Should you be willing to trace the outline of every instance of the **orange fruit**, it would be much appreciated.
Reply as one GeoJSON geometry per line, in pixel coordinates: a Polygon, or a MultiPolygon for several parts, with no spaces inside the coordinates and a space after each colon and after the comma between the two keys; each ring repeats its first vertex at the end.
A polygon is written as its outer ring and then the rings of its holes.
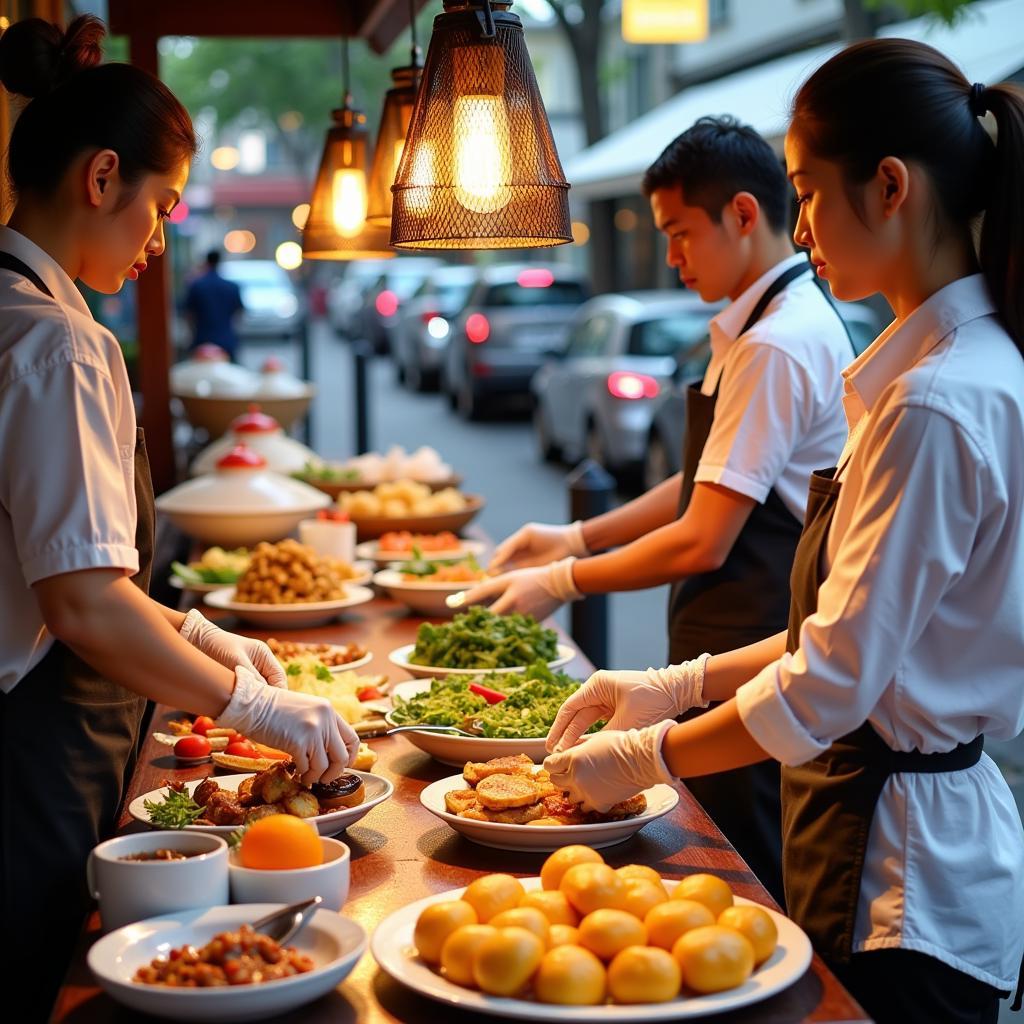
{"type": "Polygon", "coordinates": [[[498,934],[498,930],[489,925],[472,924],[460,927],[450,934],[445,940],[442,946],[440,963],[445,977],[455,984],[471,988],[476,985],[473,973],[473,964],[476,952],[484,940],[498,934]]]}
{"type": "Polygon", "coordinates": [[[668,901],[668,897],[664,888],[660,883],[656,884],[644,878],[635,877],[626,879],[627,890],[624,898],[623,909],[637,917],[642,921],[653,907],[668,901]]]}
{"type": "Polygon", "coordinates": [[[678,961],[667,951],[661,948],[636,945],[628,947],[619,952],[608,967],[608,989],[615,1002],[631,1004],[666,1002],[678,996],[681,986],[681,971],[678,961]]]}
{"type": "Polygon", "coordinates": [[[580,919],[579,915],[569,902],[564,893],[558,890],[542,890],[529,890],[520,901],[520,907],[534,907],[540,910],[548,919],[551,924],[578,925],[580,919]]]}
{"type": "Polygon", "coordinates": [[[617,874],[628,880],[633,879],[644,879],[659,885],[663,885],[662,879],[658,872],[653,868],[646,865],[630,864],[616,869],[617,874]]]}
{"type": "Polygon", "coordinates": [[[441,960],[441,950],[448,936],[463,926],[477,924],[477,916],[472,906],[461,900],[455,900],[430,905],[421,912],[415,926],[413,940],[415,946],[421,958],[429,963],[438,964],[441,960]]]}
{"type": "Polygon", "coordinates": [[[545,954],[536,973],[533,984],[535,995],[542,1003],[568,1005],[596,1005],[604,1002],[606,983],[606,973],[603,965],[591,951],[574,945],[561,945],[545,954]]]}
{"type": "Polygon", "coordinates": [[[750,942],[754,950],[756,966],[768,960],[776,947],[778,936],[777,928],[771,916],[761,907],[746,905],[738,905],[727,908],[719,917],[718,923],[723,926],[732,928],[744,935],[750,942]]]}
{"type": "Polygon", "coordinates": [[[647,942],[647,930],[643,922],[627,911],[609,908],[597,909],[584,918],[579,927],[579,941],[581,946],[588,949],[603,960],[610,961],[622,950],[633,945],[644,946],[647,942]]]}
{"type": "Polygon", "coordinates": [[[651,945],[670,951],[680,936],[695,928],[715,924],[715,917],[706,906],[693,900],[671,899],[652,908],[644,918],[648,933],[648,940],[651,945]]]}
{"type": "Polygon", "coordinates": [[[725,881],[711,874],[699,873],[682,879],[671,894],[671,899],[687,899],[702,903],[709,909],[716,919],[728,907],[733,905],[733,895],[730,887],[725,881]]]}
{"type": "Polygon", "coordinates": [[[507,874],[497,873],[478,878],[467,887],[461,898],[472,906],[476,912],[480,923],[488,923],[490,919],[503,911],[517,907],[525,892],[519,880],[507,874]]]}
{"type": "Polygon", "coordinates": [[[489,995],[512,996],[524,989],[539,965],[545,953],[545,943],[532,932],[520,927],[499,928],[495,935],[485,938],[480,944],[473,958],[473,975],[478,987],[489,995]]]}
{"type": "Polygon", "coordinates": [[[550,855],[545,861],[540,872],[543,890],[559,890],[562,878],[568,869],[578,864],[588,863],[603,864],[603,859],[600,853],[590,847],[579,845],[571,845],[560,848],[550,855]]]}
{"type": "Polygon", "coordinates": [[[579,946],[579,932],[577,927],[571,925],[561,924],[552,924],[549,931],[548,942],[549,948],[554,948],[563,945],[579,946]]]}
{"type": "Polygon", "coordinates": [[[309,822],[294,816],[285,814],[275,814],[254,822],[244,832],[239,849],[239,859],[242,867],[256,869],[285,870],[312,867],[323,863],[323,847],[316,827],[309,822]]]}
{"type": "Polygon", "coordinates": [[[609,908],[620,909],[625,905],[627,882],[610,867],[603,863],[580,863],[569,868],[561,879],[560,888],[574,908],[582,915],[586,915],[597,909],[609,908]]]}
{"type": "Polygon", "coordinates": [[[700,993],[713,993],[738,987],[751,975],[754,965],[754,950],[748,939],[737,931],[716,924],[693,929],[680,937],[673,947],[672,954],[680,964],[684,982],[691,989],[700,993]]]}
{"type": "Polygon", "coordinates": [[[549,938],[550,924],[548,919],[542,911],[535,907],[528,907],[520,906],[500,913],[491,918],[488,923],[497,928],[520,927],[532,932],[547,946],[549,938]]]}

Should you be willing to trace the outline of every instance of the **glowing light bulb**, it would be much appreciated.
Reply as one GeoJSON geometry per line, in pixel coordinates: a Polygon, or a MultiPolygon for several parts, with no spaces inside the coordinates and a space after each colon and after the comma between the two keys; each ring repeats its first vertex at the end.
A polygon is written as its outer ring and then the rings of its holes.
{"type": "Polygon", "coordinates": [[[432,205],[432,186],[436,186],[435,177],[435,152],[434,143],[422,139],[412,152],[408,183],[408,187],[405,192],[405,201],[408,209],[414,214],[423,215],[429,212],[432,205]]]}
{"type": "Polygon", "coordinates": [[[366,176],[364,170],[351,168],[343,168],[334,171],[332,181],[332,219],[335,227],[342,236],[349,238],[354,237],[362,231],[366,221],[368,202],[366,176]]]}
{"type": "Polygon", "coordinates": [[[457,98],[454,107],[455,165],[455,193],[459,203],[468,209],[478,213],[493,213],[503,208],[512,199],[509,184],[511,173],[511,143],[508,119],[503,98],[497,95],[473,94],[457,98]]]}

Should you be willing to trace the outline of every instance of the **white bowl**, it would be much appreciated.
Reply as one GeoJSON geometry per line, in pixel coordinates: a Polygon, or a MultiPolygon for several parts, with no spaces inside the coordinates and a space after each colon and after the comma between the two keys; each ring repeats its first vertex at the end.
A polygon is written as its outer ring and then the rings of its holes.
{"type": "Polygon", "coordinates": [[[350,848],[344,843],[334,838],[320,837],[324,856],[323,864],[305,868],[276,870],[247,868],[240,864],[238,850],[230,852],[227,860],[232,903],[277,903],[290,904],[317,896],[322,897],[324,910],[340,911],[348,895],[350,880],[350,848]]]}
{"type": "Polygon", "coordinates": [[[265,413],[274,417],[283,429],[287,429],[307,412],[315,393],[313,386],[308,384],[305,394],[293,397],[264,396],[258,391],[258,382],[254,386],[233,394],[201,395],[184,391],[172,392],[181,402],[192,426],[206,430],[210,437],[220,437],[229,429],[232,421],[244,413],[253,402],[257,402],[265,413]]]}
{"type": "Polygon", "coordinates": [[[205,544],[216,544],[226,547],[254,546],[262,541],[272,542],[283,539],[293,533],[299,522],[316,509],[255,511],[251,509],[222,512],[193,512],[160,510],[158,497],[157,502],[158,510],[185,534],[205,544]]]}
{"type": "Polygon", "coordinates": [[[374,592],[365,586],[346,584],[346,596],[337,600],[317,602],[301,602],[277,605],[241,602],[234,601],[236,587],[226,587],[204,595],[204,602],[212,607],[233,612],[237,617],[254,625],[275,629],[307,628],[324,624],[337,618],[344,609],[366,603],[374,599],[374,592]]]}
{"type": "MultiPolygon", "coordinates": [[[[391,663],[403,669],[416,678],[439,678],[450,675],[463,675],[478,676],[493,672],[511,673],[516,672],[525,672],[529,666],[495,667],[486,667],[477,669],[432,667],[414,664],[408,660],[416,646],[413,642],[390,651],[389,658],[391,663]]],[[[556,669],[566,664],[576,657],[577,653],[572,647],[559,643],[557,647],[559,657],[547,663],[549,668],[556,669]]]]}
{"type": "Polygon", "coordinates": [[[449,608],[445,602],[449,595],[462,592],[476,585],[474,582],[430,582],[429,577],[419,581],[411,581],[404,579],[402,571],[395,569],[385,569],[377,572],[373,578],[373,582],[387,592],[392,598],[405,604],[413,611],[425,616],[450,618],[458,611],[465,610],[449,608]]]}
{"type": "Polygon", "coordinates": [[[201,988],[178,988],[133,982],[134,971],[173,949],[186,945],[202,946],[217,934],[256,920],[280,908],[280,904],[244,904],[235,906],[221,906],[151,918],[120,929],[97,941],[88,952],[87,962],[100,986],[115,1000],[137,1011],[176,1020],[230,1022],[247,1022],[280,1014],[308,1003],[332,991],[353,969],[367,947],[367,934],[359,924],[332,911],[318,909],[301,932],[289,944],[314,959],[314,971],[262,984],[201,988]]]}
{"type": "MultiPolygon", "coordinates": [[[[381,552],[378,539],[357,544],[355,557],[375,561],[380,568],[387,568],[410,559],[412,555],[392,552],[381,552]]],[[[459,544],[458,548],[447,551],[427,552],[424,557],[433,561],[442,561],[462,559],[471,555],[477,557],[484,553],[486,546],[483,542],[463,539],[459,544]]]]}

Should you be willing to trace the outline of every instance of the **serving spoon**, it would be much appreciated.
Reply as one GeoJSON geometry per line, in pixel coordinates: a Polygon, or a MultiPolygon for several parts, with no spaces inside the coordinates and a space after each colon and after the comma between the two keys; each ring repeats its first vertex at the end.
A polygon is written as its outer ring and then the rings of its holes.
{"type": "Polygon", "coordinates": [[[461,736],[480,739],[480,734],[472,733],[455,726],[429,725],[404,725],[390,728],[383,734],[388,736],[403,732],[412,731],[446,734],[461,736]]]}
{"type": "Polygon", "coordinates": [[[280,945],[295,937],[304,927],[323,902],[322,896],[315,896],[307,900],[295,903],[277,910],[251,924],[253,930],[270,938],[280,945]]]}

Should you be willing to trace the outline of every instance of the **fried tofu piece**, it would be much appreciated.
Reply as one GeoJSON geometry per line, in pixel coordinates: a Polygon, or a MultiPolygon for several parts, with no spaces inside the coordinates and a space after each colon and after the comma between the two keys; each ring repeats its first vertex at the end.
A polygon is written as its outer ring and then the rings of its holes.
{"type": "Polygon", "coordinates": [[[544,816],[545,811],[543,803],[537,802],[527,806],[502,810],[493,810],[482,808],[483,820],[505,824],[519,825],[530,824],[535,820],[544,816]]]}
{"type": "Polygon", "coordinates": [[[646,796],[642,793],[638,793],[634,796],[613,806],[607,811],[592,817],[588,814],[588,820],[599,821],[616,821],[642,814],[647,808],[646,796]]]}
{"type": "Polygon", "coordinates": [[[477,799],[475,791],[471,789],[464,790],[453,790],[445,793],[445,803],[446,809],[450,814],[459,815],[465,810],[477,806],[477,799]]]}
{"type": "Polygon", "coordinates": [[[532,760],[526,754],[519,754],[496,758],[484,763],[467,762],[464,769],[463,776],[466,782],[471,786],[475,786],[482,780],[492,775],[500,774],[532,776],[534,768],[532,760]]]}
{"type": "Polygon", "coordinates": [[[265,803],[277,803],[284,802],[285,798],[299,792],[302,788],[301,784],[291,776],[288,770],[289,765],[284,762],[277,762],[271,767],[257,774],[253,781],[251,791],[252,795],[265,803]]]}
{"type": "Polygon", "coordinates": [[[510,808],[523,807],[537,802],[539,798],[539,790],[530,777],[499,773],[487,777],[479,782],[476,788],[477,799],[484,808],[490,810],[506,810],[510,808]]]}
{"type": "Polygon", "coordinates": [[[263,804],[247,810],[244,821],[244,825],[249,825],[256,821],[269,816],[287,813],[283,806],[278,804],[263,804]]]}
{"type": "Polygon", "coordinates": [[[287,813],[300,818],[309,818],[321,814],[319,800],[310,790],[301,790],[287,796],[281,801],[287,813]]]}

